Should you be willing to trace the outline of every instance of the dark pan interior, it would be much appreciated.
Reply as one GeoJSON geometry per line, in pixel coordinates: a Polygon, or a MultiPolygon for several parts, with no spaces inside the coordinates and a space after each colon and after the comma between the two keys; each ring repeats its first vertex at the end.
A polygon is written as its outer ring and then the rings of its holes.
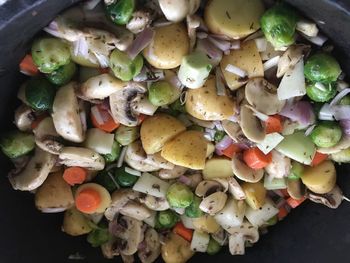
{"type": "MultiPolygon", "coordinates": [[[[337,262],[350,262],[350,204],[344,202],[339,209],[334,210],[308,202],[301,207],[294,210],[286,219],[270,229],[253,248],[248,248],[245,256],[237,257],[231,257],[227,250],[212,258],[204,254],[198,254],[190,262],[206,262],[210,260],[221,262],[251,263],[256,262],[337,262]]],[[[48,262],[53,263],[74,262],[67,257],[77,252],[86,258],[80,262],[113,262],[102,259],[99,249],[92,249],[83,237],[71,237],[61,232],[62,214],[41,214],[34,207],[32,194],[12,191],[6,176],[11,164],[1,155],[0,160],[1,169],[0,182],[0,262],[6,263],[13,262],[19,263],[26,262],[48,262]]],[[[0,105],[1,131],[7,129],[12,121],[15,102],[15,93],[22,80],[17,67],[18,63],[26,52],[32,36],[36,33],[61,11],[78,1],[74,0],[11,0],[0,8],[0,105]]],[[[350,50],[347,45],[350,41],[350,0],[338,1],[314,0],[289,0],[289,2],[309,17],[319,22],[319,26],[335,43],[338,50],[337,55],[342,64],[343,69],[350,75],[350,50]]],[[[350,195],[350,166],[343,166],[338,169],[338,182],[346,195],[350,195]]],[[[112,261],[121,262],[118,258],[112,261]]]]}

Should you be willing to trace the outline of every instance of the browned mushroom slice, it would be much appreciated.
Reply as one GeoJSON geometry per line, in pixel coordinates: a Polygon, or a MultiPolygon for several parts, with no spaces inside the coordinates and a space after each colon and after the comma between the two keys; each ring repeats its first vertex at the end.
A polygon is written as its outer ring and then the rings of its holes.
{"type": "Polygon", "coordinates": [[[160,239],[158,233],[152,228],[148,228],[145,233],[144,244],[144,246],[138,250],[138,254],[139,258],[142,263],[151,263],[155,261],[158,257],[160,255],[161,251],[160,239]]]}
{"type": "Polygon", "coordinates": [[[344,199],[343,194],[341,190],[338,186],[335,186],[331,191],[325,194],[317,194],[310,191],[307,192],[307,198],[316,203],[319,203],[324,205],[330,208],[335,209],[339,207],[343,199],[344,199]]]}
{"type": "Polygon", "coordinates": [[[222,185],[218,182],[211,180],[203,180],[205,181],[201,181],[197,186],[195,192],[196,195],[200,197],[206,197],[216,192],[222,191],[223,189],[222,185]]]}
{"type": "Polygon", "coordinates": [[[200,204],[199,207],[202,211],[211,215],[214,215],[221,211],[224,207],[226,203],[227,197],[227,196],[225,193],[221,192],[216,192],[204,198],[200,204]]]}
{"type": "Polygon", "coordinates": [[[302,183],[300,179],[287,179],[287,191],[290,196],[294,199],[299,200],[303,198],[305,196],[306,190],[305,186],[302,183]]]}
{"type": "Polygon", "coordinates": [[[232,159],[232,165],[233,173],[241,180],[246,182],[255,183],[261,180],[264,174],[264,170],[262,169],[254,170],[249,167],[242,161],[235,156],[232,159]]]}
{"type": "Polygon", "coordinates": [[[245,253],[245,242],[248,241],[251,243],[256,243],[259,239],[259,235],[258,228],[251,225],[249,222],[245,221],[241,226],[234,228],[230,229],[231,236],[230,234],[229,239],[229,250],[232,255],[244,255],[245,253]]]}
{"type": "Polygon", "coordinates": [[[265,132],[259,119],[256,117],[251,109],[245,105],[241,106],[240,117],[241,117],[240,122],[241,128],[244,134],[247,138],[253,142],[259,143],[263,141],[265,137],[265,132]]]}

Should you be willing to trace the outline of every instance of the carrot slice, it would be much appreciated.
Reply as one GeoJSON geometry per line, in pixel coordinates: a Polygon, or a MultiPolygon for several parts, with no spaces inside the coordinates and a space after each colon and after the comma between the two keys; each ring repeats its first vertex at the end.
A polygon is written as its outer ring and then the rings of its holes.
{"type": "Polygon", "coordinates": [[[66,169],[65,170],[63,174],[63,178],[66,182],[72,186],[76,184],[80,184],[84,182],[85,181],[87,177],[87,170],[81,167],[70,167],[66,169]]]}
{"type": "Polygon", "coordinates": [[[329,155],[318,152],[316,152],[316,153],[311,163],[311,166],[316,166],[323,162],[324,161],[329,157],[327,156],[329,155]]]}
{"type": "Polygon", "coordinates": [[[189,229],[184,226],[182,222],[178,222],[175,226],[173,230],[174,233],[177,234],[182,237],[189,242],[191,242],[193,234],[193,230],[189,229]]]}
{"type": "Polygon", "coordinates": [[[288,213],[287,209],[283,206],[281,207],[280,207],[278,215],[278,219],[281,220],[287,216],[288,214],[288,213]]]}
{"type": "Polygon", "coordinates": [[[142,123],[148,116],[144,114],[139,114],[138,117],[139,123],[142,123]]]}
{"type": "Polygon", "coordinates": [[[241,151],[241,148],[234,144],[231,144],[230,146],[223,150],[222,151],[223,155],[225,155],[227,157],[232,159],[233,156],[237,153],[241,151]]]}
{"type": "Polygon", "coordinates": [[[120,124],[114,121],[114,120],[108,111],[109,110],[104,109],[101,105],[97,105],[93,107],[97,107],[98,111],[102,117],[103,123],[100,124],[96,119],[96,118],[92,112],[91,115],[91,119],[93,126],[107,132],[111,132],[118,128],[120,124]]]}
{"type": "Polygon", "coordinates": [[[38,115],[35,120],[31,123],[31,127],[32,129],[33,130],[38,127],[38,126],[42,120],[49,116],[48,114],[44,113],[39,115],[38,115]]]}
{"type": "Polygon", "coordinates": [[[294,199],[291,197],[286,200],[286,201],[290,207],[291,206],[292,208],[296,208],[297,207],[307,199],[304,196],[302,199],[298,200],[294,199]]]}
{"type": "Polygon", "coordinates": [[[253,169],[260,169],[266,167],[272,160],[272,154],[270,153],[266,155],[259,149],[256,147],[244,151],[243,155],[243,159],[248,166],[253,169]]]}
{"type": "Polygon", "coordinates": [[[76,208],[80,211],[84,213],[92,213],[97,210],[101,202],[101,197],[99,193],[99,192],[94,189],[90,188],[86,188],[77,194],[75,198],[75,202],[76,208]]]}
{"type": "Polygon", "coordinates": [[[20,63],[19,67],[21,72],[27,75],[31,76],[35,76],[39,74],[39,71],[37,66],[35,65],[31,55],[29,54],[27,54],[20,63]]]}
{"type": "Polygon", "coordinates": [[[283,130],[282,119],[280,115],[271,115],[273,116],[269,116],[265,123],[266,129],[266,133],[268,134],[276,132],[280,133],[283,130]]]}

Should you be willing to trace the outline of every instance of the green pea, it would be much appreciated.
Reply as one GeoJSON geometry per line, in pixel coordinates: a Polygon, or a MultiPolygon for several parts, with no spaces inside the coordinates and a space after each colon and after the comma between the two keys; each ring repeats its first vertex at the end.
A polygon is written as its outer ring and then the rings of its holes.
{"type": "Polygon", "coordinates": [[[335,82],[338,78],[341,73],[341,69],[339,64],[336,59],[327,53],[317,53],[309,58],[306,62],[304,69],[305,76],[309,81],[314,82],[320,82],[325,84],[335,82]]]}
{"type": "Polygon", "coordinates": [[[341,128],[338,123],[330,121],[322,121],[317,125],[311,133],[310,136],[315,145],[319,147],[330,147],[334,146],[340,141],[342,136],[342,132],[341,128]]]}
{"type": "Polygon", "coordinates": [[[171,228],[178,222],[179,218],[179,217],[174,211],[170,210],[166,210],[164,211],[160,211],[157,216],[157,219],[159,228],[163,229],[167,229],[171,228]]]}
{"type": "Polygon", "coordinates": [[[195,196],[194,195],[193,202],[187,207],[186,207],[185,211],[185,215],[188,217],[193,218],[197,218],[202,216],[203,215],[203,211],[199,208],[199,206],[202,200],[199,197],[195,196]]]}
{"type": "Polygon", "coordinates": [[[124,52],[121,51],[117,49],[114,49],[111,54],[110,57],[110,66],[115,76],[123,81],[128,81],[132,80],[134,76],[138,75],[141,71],[143,66],[143,59],[141,55],[139,55],[133,60],[124,52]]]}
{"type": "Polygon", "coordinates": [[[210,238],[209,243],[207,249],[206,253],[207,252],[210,255],[214,255],[218,253],[221,249],[222,247],[217,241],[212,238],[210,238]]]}
{"type": "Polygon", "coordinates": [[[148,94],[148,98],[151,103],[156,106],[162,106],[170,104],[172,102],[175,95],[174,87],[169,83],[166,81],[157,81],[159,82],[152,83],[149,89],[148,94]]]}
{"type": "Polygon", "coordinates": [[[134,175],[130,174],[125,171],[125,167],[120,167],[122,168],[118,168],[115,172],[115,175],[117,183],[122,187],[131,187],[135,184],[138,179],[138,177],[134,175]]]}
{"type": "Polygon", "coordinates": [[[109,5],[106,7],[107,13],[111,19],[114,23],[120,25],[124,25],[128,23],[131,18],[133,13],[135,9],[135,0],[118,0],[113,3],[109,5]]]}
{"type": "Polygon", "coordinates": [[[76,72],[77,68],[75,63],[73,62],[71,62],[67,64],[60,67],[51,73],[46,75],[47,79],[52,83],[59,86],[67,84],[74,76],[76,72]]]}
{"type": "Polygon", "coordinates": [[[51,73],[56,70],[60,67],[69,63],[70,59],[70,50],[68,44],[56,38],[41,38],[33,42],[32,48],[32,57],[34,62],[38,67],[39,70],[44,73],[51,73]]]}
{"type": "Polygon", "coordinates": [[[30,80],[27,84],[25,88],[25,96],[27,101],[32,108],[36,110],[41,110],[43,111],[51,109],[52,107],[56,91],[55,87],[50,83],[47,79],[38,77],[40,78],[34,78],[30,80]]]}
{"type": "Polygon", "coordinates": [[[116,141],[115,140],[112,146],[112,152],[110,154],[106,154],[103,156],[106,162],[109,163],[115,162],[118,158],[120,154],[121,150],[121,148],[120,144],[116,141]]]}

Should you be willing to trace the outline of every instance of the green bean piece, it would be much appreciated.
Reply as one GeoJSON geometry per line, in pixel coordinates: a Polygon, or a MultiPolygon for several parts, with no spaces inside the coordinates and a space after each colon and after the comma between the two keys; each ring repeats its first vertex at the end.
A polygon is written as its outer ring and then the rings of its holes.
{"type": "Polygon", "coordinates": [[[111,4],[106,6],[107,13],[113,22],[118,25],[124,25],[128,23],[131,18],[133,13],[135,9],[135,0],[118,0],[111,4]]]}
{"type": "Polygon", "coordinates": [[[138,177],[129,173],[125,171],[125,167],[124,166],[117,169],[116,169],[115,173],[115,177],[118,184],[122,187],[131,187],[135,184],[138,179],[138,177]]]}
{"type": "Polygon", "coordinates": [[[116,161],[119,157],[120,156],[121,148],[120,144],[116,141],[115,140],[112,146],[112,152],[109,154],[102,155],[107,163],[112,163],[116,161]]]}

